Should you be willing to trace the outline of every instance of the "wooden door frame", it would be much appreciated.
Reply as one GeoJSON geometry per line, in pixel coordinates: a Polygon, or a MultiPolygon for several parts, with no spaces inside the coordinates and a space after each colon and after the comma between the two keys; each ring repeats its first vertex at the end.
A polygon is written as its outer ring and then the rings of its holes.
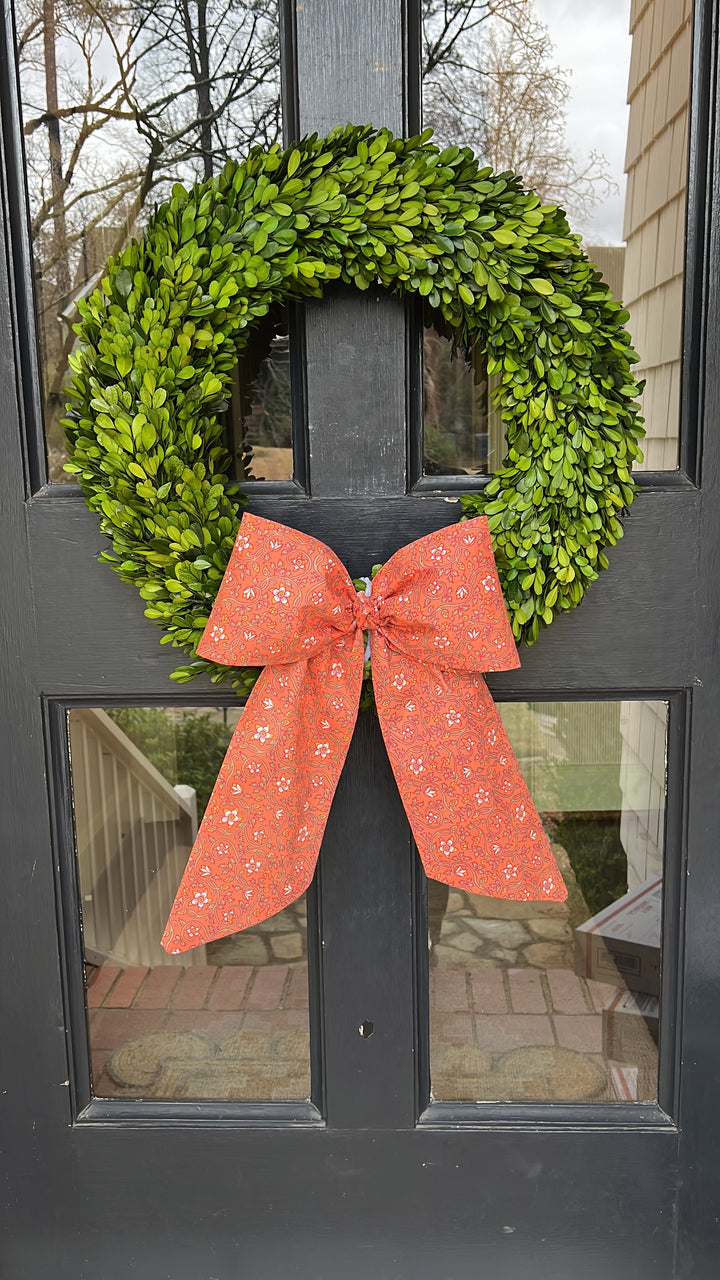
{"type": "MultiPolygon", "coordinates": [[[[355,1026],[367,1011],[358,960],[363,945],[332,859],[321,871],[324,920],[337,961],[324,966],[323,1045],[328,1091],[319,1100],[328,1122],[199,1106],[191,1118],[167,1104],[142,1104],[130,1114],[101,1114],[72,1096],[68,1044],[79,1036],[76,939],[57,938],[53,922],[68,887],[57,873],[67,851],[67,778],[57,749],[51,753],[57,804],[47,804],[47,729],[73,701],[188,702],[167,683],[173,662],[133,596],[96,558],[104,544],[76,489],[45,486],[17,88],[4,73],[1,196],[6,238],[0,265],[0,400],[5,448],[0,480],[5,550],[1,709],[10,733],[0,780],[5,836],[0,928],[5,958],[0,973],[6,1045],[1,1098],[13,1202],[4,1245],[11,1280],[96,1278],[156,1277],[173,1239],[186,1276],[248,1268],[268,1280],[287,1275],[288,1248],[316,1280],[394,1266],[394,1278],[474,1275],[480,1261],[497,1280],[513,1280],[524,1271],[605,1280],[610,1264],[622,1280],[714,1279],[720,1239],[714,1210],[720,1199],[720,1128],[711,1064],[720,1059],[716,837],[720,817],[716,769],[720,700],[719,664],[720,436],[712,416],[720,402],[716,359],[719,299],[710,287],[720,265],[717,183],[717,0],[700,0],[695,21],[681,467],[677,473],[644,474],[623,542],[580,610],[558,622],[523,659],[523,668],[492,681],[497,696],[521,698],[665,698],[671,701],[662,1059],[667,1081],[661,1107],[457,1107],[416,1118],[427,1100],[427,1058],[413,1066],[416,1041],[427,1044],[407,994],[424,984],[410,916],[419,884],[375,726],[366,718],[354,743],[353,785],[342,784],[328,839],[339,848],[343,831],[378,802],[398,824],[393,869],[346,858],[354,901],[367,910],[372,875],[391,877],[391,910],[384,936],[394,980],[378,1020],[393,1029],[362,1044],[375,1056],[362,1059],[343,1031],[344,1011],[355,1026]],[[40,1204],[52,1205],[43,1233],[37,1229],[40,1204]],[[389,1063],[399,1092],[386,1097],[389,1063]],[[282,1203],[282,1230],[268,1210],[282,1203]]],[[[342,295],[308,311],[306,342],[311,500],[296,487],[253,488],[253,510],[325,537],[357,574],[407,541],[452,520],[453,481],[404,479],[406,433],[418,421],[417,379],[402,388],[402,367],[413,368],[413,322],[397,301],[342,295]],[[360,405],[366,448],[345,453],[341,479],[321,464],[360,405]],[[378,356],[352,366],[356,406],[348,403],[348,380],[326,373],[339,345],[378,356]]],[[[288,115],[300,130],[323,129],[349,114],[412,129],[418,106],[415,6],[408,0],[309,0],[292,19],[285,7],[288,115]],[[347,32],[355,33],[354,58],[347,59],[347,32]],[[395,76],[372,71],[383,59],[395,76]]],[[[3,67],[10,67],[11,26],[5,22],[3,67]]]]}

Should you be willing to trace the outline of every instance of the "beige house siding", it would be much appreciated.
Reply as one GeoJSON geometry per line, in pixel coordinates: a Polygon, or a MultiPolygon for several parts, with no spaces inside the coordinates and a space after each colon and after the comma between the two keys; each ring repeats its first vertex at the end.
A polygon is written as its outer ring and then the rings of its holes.
{"type": "Polygon", "coordinates": [[[685,204],[688,137],[689,73],[691,61],[691,0],[632,0],[630,26],[633,39],[628,94],[630,109],[625,167],[628,177],[624,229],[626,244],[623,297],[631,313],[630,327],[639,357],[638,376],[646,379],[644,406],[647,433],[643,469],[669,469],[677,467],[685,223],[685,204]]]}

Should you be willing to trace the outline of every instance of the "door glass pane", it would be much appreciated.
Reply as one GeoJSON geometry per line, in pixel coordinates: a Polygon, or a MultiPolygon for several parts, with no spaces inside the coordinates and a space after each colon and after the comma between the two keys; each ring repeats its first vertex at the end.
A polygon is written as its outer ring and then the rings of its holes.
{"type": "MultiPolygon", "coordinates": [[[[269,145],[281,137],[277,0],[228,5],[218,0],[142,0],[102,6],[69,0],[16,0],[17,51],[22,102],[43,397],[50,481],[61,482],[73,479],[61,469],[66,459],[62,419],[77,300],[95,289],[109,256],[116,256],[132,237],[140,234],[152,208],[167,197],[175,181],[188,186],[219,171],[228,159],[239,159],[255,143],[269,145]]],[[[273,333],[257,339],[259,365],[269,349],[273,333]]],[[[259,394],[272,373],[272,360],[267,371],[255,369],[259,394]]]]}
{"type": "Polygon", "coordinates": [[[568,901],[555,904],[491,899],[428,882],[431,1011],[430,1015],[432,1096],[437,1100],[516,1101],[648,1101],[656,1099],[666,755],[667,705],[661,702],[501,703],[502,718],[550,839],[568,889],[568,901]]]}
{"type": "MultiPolygon", "coordinates": [[[[635,376],[646,381],[643,401],[646,429],[643,469],[671,469],[677,467],[692,9],[690,0],[509,0],[494,6],[473,0],[450,6],[431,0],[424,7],[423,119],[443,145],[465,143],[498,172],[511,169],[545,201],[565,208],[573,229],[581,234],[585,251],[630,311],[629,327],[640,361],[635,376]]],[[[502,422],[492,403],[492,389],[462,355],[431,328],[426,328],[424,347],[425,474],[481,473],[498,468],[504,454],[502,422]],[[480,397],[486,418],[475,408],[468,426],[467,406],[480,397]]]]}
{"type": "Polygon", "coordinates": [[[172,958],[161,949],[160,939],[197,830],[240,710],[127,707],[71,710],[69,724],[75,828],[87,987],[88,1024],[93,1094],[104,1098],[277,1100],[307,1098],[310,1092],[306,906],[304,897],[260,925],[172,958]]]}

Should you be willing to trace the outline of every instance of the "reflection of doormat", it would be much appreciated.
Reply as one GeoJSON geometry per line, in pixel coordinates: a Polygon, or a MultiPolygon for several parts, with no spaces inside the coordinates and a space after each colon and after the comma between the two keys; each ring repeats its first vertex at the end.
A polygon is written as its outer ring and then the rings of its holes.
{"type": "Polygon", "coordinates": [[[602,1097],[607,1092],[607,1076],[602,1066],[592,1058],[572,1050],[554,1047],[528,1047],[513,1050],[498,1058],[488,1076],[489,1100],[538,1101],[592,1101],[602,1097]]]}
{"type": "Polygon", "coordinates": [[[140,1097],[176,1100],[288,1100],[308,1098],[309,1093],[309,1049],[307,1033],[287,1032],[272,1036],[252,1032],[235,1034],[219,1045],[197,1032],[158,1031],[126,1042],[111,1054],[106,1064],[107,1074],[126,1096],[132,1091],[140,1097]]]}
{"type": "Polygon", "coordinates": [[[266,1060],[245,1059],[241,1062],[228,1060],[216,1059],[205,1062],[185,1061],[178,1059],[166,1063],[153,1088],[152,1097],[178,1100],[283,1101],[307,1099],[310,1091],[308,1072],[300,1067],[294,1072],[281,1062],[270,1063],[266,1060]]]}
{"type": "Polygon", "coordinates": [[[152,1087],[165,1061],[169,1059],[179,1058],[187,1060],[207,1059],[213,1055],[215,1050],[213,1043],[204,1036],[195,1032],[158,1031],[126,1042],[114,1051],[107,1060],[106,1069],[109,1076],[118,1086],[137,1088],[144,1090],[152,1087]]]}
{"type": "Polygon", "coordinates": [[[564,1102],[591,1101],[608,1098],[608,1082],[605,1069],[594,1059],[575,1051],[554,1047],[526,1047],[513,1050],[491,1059],[489,1054],[456,1047],[450,1052],[436,1050],[433,1054],[432,1071],[433,1095],[436,1100],[493,1102],[512,1101],[541,1102],[545,1101],[564,1102]]]}

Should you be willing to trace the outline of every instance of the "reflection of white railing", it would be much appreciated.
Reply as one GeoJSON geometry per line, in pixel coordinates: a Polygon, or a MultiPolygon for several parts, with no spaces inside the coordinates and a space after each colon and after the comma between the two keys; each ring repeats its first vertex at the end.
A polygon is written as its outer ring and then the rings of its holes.
{"type": "Polygon", "coordinates": [[[92,963],[110,962],[125,965],[197,964],[206,962],[204,948],[198,948],[180,957],[168,957],[159,942],[197,830],[197,809],[194,789],[186,786],[173,787],[105,713],[96,709],[73,709],[69,715],[75,830],[86,959],[92,963]]]}

